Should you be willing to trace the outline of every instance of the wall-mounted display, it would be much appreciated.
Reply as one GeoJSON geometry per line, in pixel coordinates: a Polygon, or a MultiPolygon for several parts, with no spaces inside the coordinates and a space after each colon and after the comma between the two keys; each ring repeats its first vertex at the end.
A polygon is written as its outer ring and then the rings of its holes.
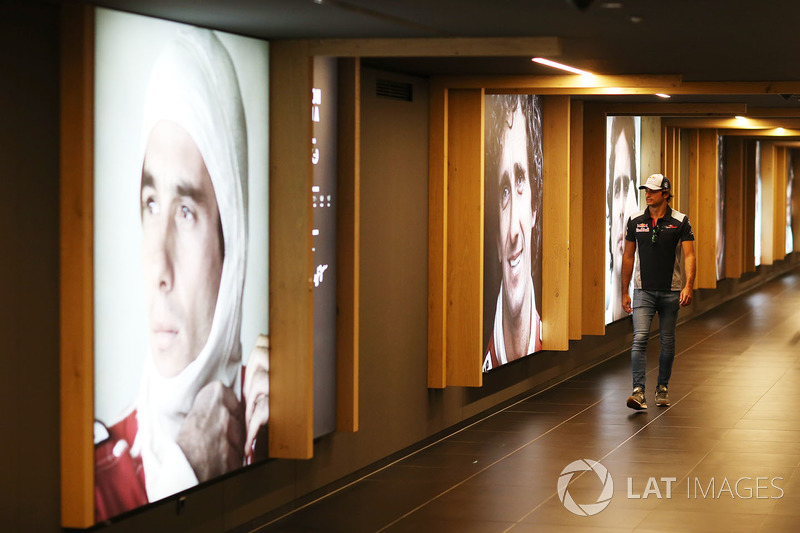
{"type": "Polygon", "coordinates": [[[532,95],[487,95],[485,102],[485,150],[484,173],[485,180],[484,249],[484,372],[541,350],[541,261],[542,253],[541,224],[542,202],[542,127],[540,98],[532,95]]]}
{"type": "Polygon", "coordinates": [[[716,279],[721,281],[725,276],[725,223],[726,209],[725,205],[726,185],[725,144],[723,136],[718,136],[718,161],[717,184],[716,192],[717,196],[716,223],[716,279]]]}
{"type": "Polygon", "coordinates": [[[621,281],[622,259],[625,242],[625,229],[627,220],[639,210],[639,192],[641,117],[613,116],[607,118],[607,135],[606,216],[606,234],[607,250],[605,268],[605,323],[607,324],[628,316],[622,307],[621,298],[622,292],[621,281]]]}
{"type": "Polygon", "coordinates": [[[95,492],[97,521],[102,520],[195,486],[259,459],[267,444],[264,432],[269,414],[268,395],[268,329],[268,46],[267,42],[99,8],[96,12],[95,78],[94,329],[95,492]]]}
{"type": "Polygon", "coordinates": [[[787,149],[787,178],[786,201],[786,229],[785,250],[786,254],[792,253],[794,249],[793,224],[793,211],[792,207],[793,187],[794,176],[793,151],[787,149]]]}
{"type": "Polygon", "coordinates": [[[337,143],[336,129],[337,125],[337,67],[336,58],[318,57],[314,59],[314,84],[311,97],[311,111],[313,132],[311,154],[313,169],[312,191],[313,225],[312,233],[313,241],[312,253],[314,258],[314,337],[313,342],[314,362],[313,366],[314,390],[313,398],[314,410],[314,438],[336,430],[336,265],[337,143]]]}

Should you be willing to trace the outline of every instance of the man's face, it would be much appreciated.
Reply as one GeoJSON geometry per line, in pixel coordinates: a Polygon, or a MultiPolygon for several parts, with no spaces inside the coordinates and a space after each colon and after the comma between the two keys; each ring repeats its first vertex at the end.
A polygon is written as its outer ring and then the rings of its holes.
{"type": "Polygon", "coordinates": [[[626,220],[637,210],[636,195],[633,179],[630,175],[632,166],[631,155],[625,133],[623,132],[619,136],[615,146],[615,155],[612,178],[613,193],[611,211],[611,252],[613,256],[614,272],[621,272],[622,257],[624,250],[624,237],[626,220]]]}
{"type": "Polygon", "coordinates": [[[667,196],[664,191],[658,190],[645,189],[645,198],[646,204],[650,207],[656,208],[660,208],[662,204],[666,201],[667,196]]]}
{"type": "Polygon", "coordinates": [[[223,261],[219,213],[212,182],[199,149],[186,131],[173,122],[161,121],[153,128],[148,139],[142,173],[141,200],[142,226],[142,257],[147,309],[150,347],[157,369],[165,377],[175,376],[196,358],[208,340],[218,295],[223,261]]]}
{"type": "Polygon", "coordinates": [[[503,279],[504,296],[504,311],[517,317],[521,311],[526,297],[530,291],[532,269],[531,260],[531,232],[536,219],[532,209],[532,195],[525,121],[522,111],[518,108],[512,116],[512,127],[505,129],[501,140],[502,146],[498,170],[499,180],[499,228],[497,246],[503,279]]]}

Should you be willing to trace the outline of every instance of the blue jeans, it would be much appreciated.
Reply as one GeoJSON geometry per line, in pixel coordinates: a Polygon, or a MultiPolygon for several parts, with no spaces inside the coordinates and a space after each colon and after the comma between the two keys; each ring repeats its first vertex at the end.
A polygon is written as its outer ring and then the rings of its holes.
{"type": "Polygon", "coordinates": [[[633,382],[634,388],[638,386],[645,390],[646,364],[646,350],[650,329],[654,315],[658,312],[661,349],[659,361],[659,371],[657,384],[667,386],[670,378],[675,352],[675,333],[678,311],[680,307],[679,301],[680,291],[654,291],[639,289],[635,289],[633,299],[633,341],[631,355],[633,382]]]}

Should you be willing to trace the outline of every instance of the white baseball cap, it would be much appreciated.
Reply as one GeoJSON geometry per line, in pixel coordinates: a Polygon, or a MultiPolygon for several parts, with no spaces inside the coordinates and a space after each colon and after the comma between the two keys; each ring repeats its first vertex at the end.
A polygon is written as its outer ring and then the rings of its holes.
{"type": "Polygon", "coordinates": [[[669,179],[662,174],[653,174],[648,177],[644,185],[639,186],[639,189],[645,189],[645,188],[656,191],[665,191],[670,192],[671,186],[669,179]]]}

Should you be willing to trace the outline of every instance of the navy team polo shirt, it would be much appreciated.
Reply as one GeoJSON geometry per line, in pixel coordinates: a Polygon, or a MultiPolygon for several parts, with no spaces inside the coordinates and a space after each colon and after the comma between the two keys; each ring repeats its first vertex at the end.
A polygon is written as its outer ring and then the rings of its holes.
{"type": "Polygon", "coordinates": [[[659,291],[681,291],[680,262],[683,256],[682,241],[694,241],[694,236],[688,217],[667,205],[665,215],[656,222],[650,215],[649,207],[635,214],[628,219],[625,238],[630,242],[635,242],[637,251],[633,277],[635,289],[641,289],[659,291]],[[656,242],[653,242],[653,233],[657,233],[656,242]]]}

